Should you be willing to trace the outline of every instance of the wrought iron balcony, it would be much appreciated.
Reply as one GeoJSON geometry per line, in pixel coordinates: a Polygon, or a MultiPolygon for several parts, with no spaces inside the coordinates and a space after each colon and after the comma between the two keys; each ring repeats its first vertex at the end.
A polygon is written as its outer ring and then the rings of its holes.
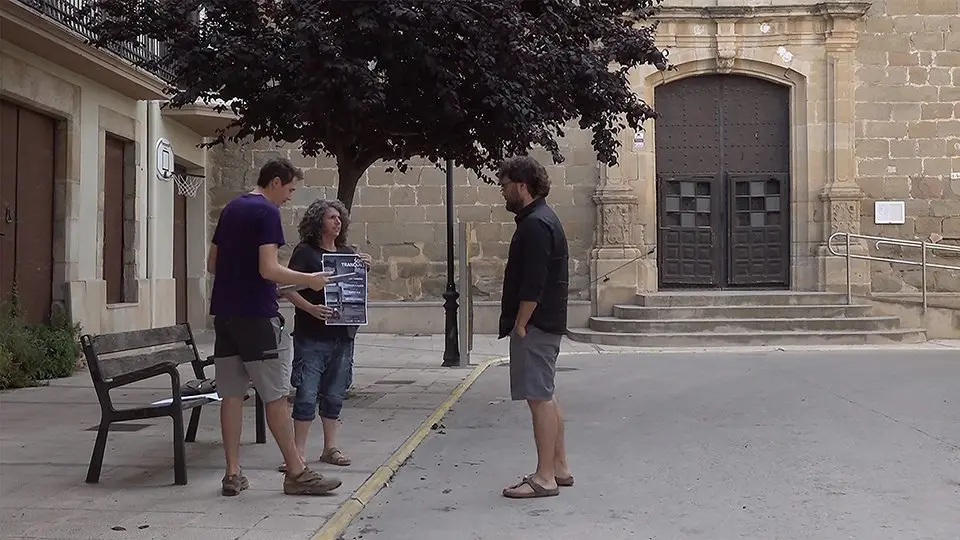
{"type": "MultiPolygon", "coordinates": [[[[86,4],[86,0],[13,0],[24,5],[65,27],[82,39],[91,39],[97,37],[90,29],[76,20],[81,8],[86,4]]],[[[106,49],[134,65],[143,66],[145,62],[159,59],[162,55],[164,44],[158,41],[141,35],[135,43],[128,42],[117,44],[111,44],[106,49]]],[[[162,66],[149,71],[167,83],[173,79],[173,73],[162,66]]]]}

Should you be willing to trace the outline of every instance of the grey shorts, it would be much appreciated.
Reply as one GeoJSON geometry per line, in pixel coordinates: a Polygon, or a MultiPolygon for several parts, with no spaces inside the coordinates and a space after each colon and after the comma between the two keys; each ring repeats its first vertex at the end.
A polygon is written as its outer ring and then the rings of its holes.
{"type": "Polygon", "coordinates": [[[215,376],[218,395],[222,398],[237,398],[245,396],[250,386],[251,382],[263,401],[269,403],[286,397],[290,390],[291,361],[288,355],[282,354],[282,347],[278,346],[283,340],[280,334],[280,320],[275,319],[223,319],[215,320],[216,339],[215,348],[215,376]]]}
{"type": "Polygon", "coordinates": [[[553,399],[556,363],[560,348],[562,336],[545,332],[528,324],[526,336],[521,338],[514,331],[510,336],[510,387],[512,400],[542,400],[547,401],[553,399]]]}
{"type": "Polygon", "coordinates": [[[251,382],[264,403],[270,403],[279,399],[285,399],[290,391],[291,362],[285,357],[246,362],[242,361],[240,356],[215,358],[216,384],[218,395],[222,398],[245,396],[250,386],[251,382]]]}

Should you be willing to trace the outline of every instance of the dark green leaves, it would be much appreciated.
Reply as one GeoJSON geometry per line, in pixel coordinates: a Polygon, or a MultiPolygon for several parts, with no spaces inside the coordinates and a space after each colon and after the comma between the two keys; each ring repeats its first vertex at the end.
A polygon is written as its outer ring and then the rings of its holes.
{"type": "Polygon", "coordinates": [[[666,68],[666,60],[653,43],[653,26],[642,26],[642,20],[654,13],[659,0],[162,0],[96,0],[91,6],[107,16],[93,27],[102,37],[95,46],[144,34],[168,42],[164,62],[175,74],[170,91],[173,108],[202,99],[233,100],[231,106],[240,117],[231,136],[302,142],[305,154],[327,152],[356,172],[381,159],[402,165],[408,157],[424,156],[439,164],[448,157],[481,175],[505,157],[541,145],[562,161],[556,139],[563,125],[574,119],[593,133],[593,145],[603,163],[615,164],[619,147],[617,133],[623,124],[636,129],[654,113],[629,87],[627,70],[643,63],[666,68]],[[202,5],[206,17],[194,15],[202,5]]]}

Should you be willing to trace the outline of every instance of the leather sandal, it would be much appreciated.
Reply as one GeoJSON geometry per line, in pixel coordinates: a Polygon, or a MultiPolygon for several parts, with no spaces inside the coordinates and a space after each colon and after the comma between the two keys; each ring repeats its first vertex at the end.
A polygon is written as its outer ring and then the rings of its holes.
{"type": "Polygon", "coordinates": [[[338,448],[331,448],[324,451],[320,457],[320,461],[323,462],[339,466],[348,466],[351,464],[351,460],[344,455],[338,448]]]}
{"type": "Polygon", "coordinates": [[[536,498],[556,496],[559,494],[559,487],[552,489],[547,489],[540,485],[531,478],[527,477],[517,484],[503,490],[503,496],[509,498],[519,499],[536,498]],[[511,492],[525,484],[532,488],[532,493],[519,493],[511,492]]]}
{"type": "MultiPolygon", "coordinates": [[[[574,478],[572,475],[567,477],[563,477],[555,476],[555,480],[559,487],[572,487],[574,484],[574,478]]],[[[524,477],[525,480],[533,477],[532,473],[531,475],[524,477]]]]}

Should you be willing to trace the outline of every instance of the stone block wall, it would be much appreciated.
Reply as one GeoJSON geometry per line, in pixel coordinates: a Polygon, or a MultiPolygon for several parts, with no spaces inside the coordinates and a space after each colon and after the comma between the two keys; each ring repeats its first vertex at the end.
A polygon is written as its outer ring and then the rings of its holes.
{"type": "MultiPolygon", "coordinates": [[[[440,299],[446,284],[446,239],[445,172],[424,161],[412,161],[407,172],[387,171],[389,164],[377,163],[366,172],[359,182],[352,211],[348,241],[374,258],[370,287],[371,300],[415,301],[440,299]]],[[[252,188],[255,184],[258,169],[266,160],[279,154],[305,170],[304,182],[281,211],[288,245],[280,253],[285,263],[298,238],[296,227],[305,208],[317,198],[336,198],[337,180],[336,161],[328,157],[308,158],[300,153],[298,145],[277,145],[264,140],[256,143],[231,144],[211,150],[210,227],[214,226],[221,209],[233,197],[252,188]]],[[[570,299],[588,299],[588,260],[594,234],[595,212],[592,196],[598,180],[598,165],[587,134],[570,130],[564,142],[565,162],[555,166],[547,153],[533,153],[547,167],[553,184],[548,201],[556,210],[566,229],[570,252],[570,299]]],[[[462,169],[456,169],[454,190],[456,218],[473,224],[474,295],[477,301],[499,299],[502,279],[509,243],[515,229],[513,215],[505,210],[499,189],[462,169]]]]}
{"type": "MultiPolygon", "coordinates": [[[[862,226],[863,234],[960,244],[960,179],[951,179],[951,173],[960,173],[960,0],[883,0],[873,2],[865,22],[856,53],[855,97],[857,176],[864,193],[862,226]],[[906,201],[906,222],[902,225],[878,225],[874,223],[874,204],[876,200],[906,201]]],[[[921,288],[920,268],[873,261],[871,283],[873,292],[914,292],[921,288]]],[[[960,292],[960,272],[935,270],[928,273],[927,286],[931,291],[960,292]]],[[[919,249],[875,249],[871,246],[871,253],[920,260],[919,249]]],[[[937,257],[942,263],[960,266],[960,257],[937,257]]]]}

